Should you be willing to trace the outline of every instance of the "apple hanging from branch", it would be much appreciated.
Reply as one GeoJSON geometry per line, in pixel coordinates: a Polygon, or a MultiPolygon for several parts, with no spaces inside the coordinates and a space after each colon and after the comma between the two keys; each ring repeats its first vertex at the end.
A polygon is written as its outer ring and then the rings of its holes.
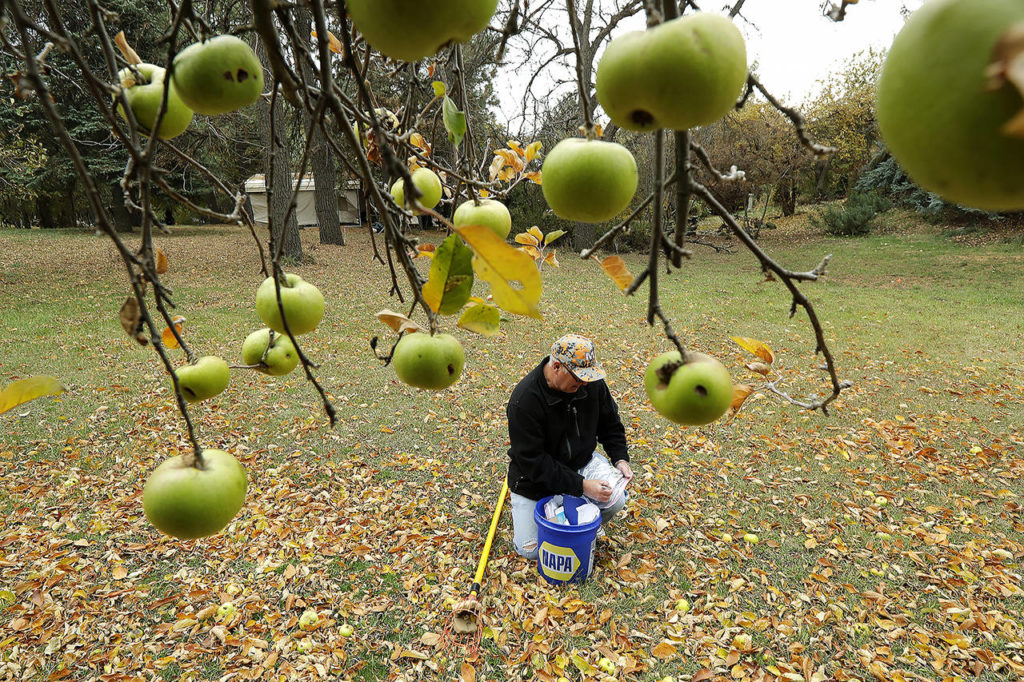
{"type": "Polygon", "coordinates": [[[205,356],[198,359],[195,364],[186,365],[175,370],[181,393],[187,402],[192,403],[208,399],[220,394],[228,386],[230,379],[230,371],[226,362],[218,356],[205,356]]]}
{"type": "Polygon", "coordinates": [[[645,389],[652,406],[661,414],[673,422],[686,425],[705,425],[718,419],[729,409],[733,396],[733,385],[728,371],[716,358],[700,353],[688,351],[684,362],[678,351],[670,351],[660,355],[649,363],[645,376],[645,389]]]}
{"type": "Polygon", "coordinates": [[[240,510],[247,491],[247,476],[244,468],[230,453],[216,449],[207,449],[202,452],[201,463],[179,455],[164,461],[149,476],[143,489],[143,509],[148,520],[160,531],[181,539],[192,539],[212,535],[223,529],[240,510]]]}
{"type": "Polygon", "coordinates": [[[638,183],[638,173],[635,159],[625,147],[617,143],[579,138],[562,139],[547,155],[542,166],[543,181],[542,188],[545,199],[555,214],[562,219],[593,223],[608,221],[623,212],[633,199],[638,183]]]}
{"type": "Polygon", "coordinates": [[[389,58],[404,61],[416,61],[433,54],[447,44],[466,42],[475,34],[486,28],[497,6],[497,0],[437,0],[427,3],[416,0],[348,0],[346,7],[355,26],[369,45],[389,58]]]}
{"type": "Polygon", "coordinates": [[[253,332],[243,341],[242,350],[242,357],[243,363],[262,373],[272,376],[282,376],[288,374],[296,367],[299,360],[299,356],[290,338],[284,334],[277,333],[267,327],[253,332]]]}
{"type": "MultiPolygon", "coordinates": [[[[118,79],[124,88],[124,96],[136,120],[147,134],[153,131],[163,97],[166,69],[147,63],[140,63],[131,68],[122,69],[118,74],[118,79]]],[[[172,81],[168,88],[166,109],[156,134],[163,139],[172,139],[185,131],[192,121],[193,111],[185,104],[172,81]]],[[[123,107],[119,102],[116,109],[122,117],[128,119],[123,107]]]]}
{"type": "Polygon", "coordinates": [[[408,385],[422,389],[441,390],[453,385],[458,379],[464,366],[464,353],[461,343],[454,337],[448,334],[437,334],[432,336],[426,333],[415,332],[403,335],[393,351],[392,364],[399,379],[408,385]]]}
{"type": "MultiPolygon", "coordinates": [[[[324,297],[317,287],[307,282],[299,274],[287,273],[284,281],[280,286],[281,306],[284,310],[285,316],[292,334],[297,336],[315,330],[322,319],[325,308],[324,297]]],[[[278,303],[275,285],[273,277],[267,277],[257,289],[255,305],[256,310],[262,321],[271,329],[280,334],[286,334],[278,303]]]]}
{"type": "Polygon", "coordinates": [[[207,115],[217,115],[233,111],[253,103],[259,98],[263,87],[263,71],[261,63],[252,48],[244,41],[234,35],[221,35],[189,46],[177,54],[174,60],[173,81],[183,101],[196,112],[207,115]]]}

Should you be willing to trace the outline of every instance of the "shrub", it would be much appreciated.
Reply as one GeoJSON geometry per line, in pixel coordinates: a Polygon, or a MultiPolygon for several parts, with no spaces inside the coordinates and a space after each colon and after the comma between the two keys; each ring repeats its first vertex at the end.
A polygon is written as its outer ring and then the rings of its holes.
{"type": "Polygon", "coordinates": [[[811,224],[832,236],[862,236],[870,233],[872,226],[872,221],[879,213],[889,210],[894,205],[891,200],[872,192],[854,192],[849,196],[841,207],[829,206],[810,216],[811,224]]]}
{"type": "Polygon", "coordinates": [[[1000,215],[982,210],[947,202],[938,195],[918,187],[906,174],[893,157],[883,151],[873,167],[861,175],[853,190],[860,192],[876,192],[891,198],[898,205],[913,209],[928,222],[933,224],[940,223],[972,224],[982,220],[989,221],[1002,220],[1000,215]]]}

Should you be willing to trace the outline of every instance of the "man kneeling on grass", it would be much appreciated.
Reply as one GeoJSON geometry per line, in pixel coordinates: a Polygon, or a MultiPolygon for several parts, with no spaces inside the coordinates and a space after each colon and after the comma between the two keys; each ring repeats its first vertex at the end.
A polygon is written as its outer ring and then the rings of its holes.
{"type": "Polygon", "coordinates": [[[566,494],[587,497],[601,508],[602,526],[624,507],[627,496],[623,491],[613,502],[613,486],[608,478],[630,480],[633,475],[629,462],[625,433],[616,404],[604,380],[606,374],[597,361],[593,341],[570,333],[553,343],[549,355],[517,384],[506,407],[510,441],[508,478],[514,526],[514,547],[519,554],[532,560],[538,556],[538,531],[533,511],[538,500],[549,495],[566,494]],[[595,451],[598,441],[602,445],[607,457],[595,451]],[[618,473],[610,469],[609,458],[618,473]]]}

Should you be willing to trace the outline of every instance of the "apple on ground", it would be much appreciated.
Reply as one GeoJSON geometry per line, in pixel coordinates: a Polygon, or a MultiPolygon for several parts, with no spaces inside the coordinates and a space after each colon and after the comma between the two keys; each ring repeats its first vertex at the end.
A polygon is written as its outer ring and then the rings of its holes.
{"type": "Polygon", "coordinates": [[[488,227],[497,234],[500,238],[505,239],[511,231],[512,223],[510,212],[504,204],[495,200],[483,199],[477,205],[472,199],[464,202],[454,211],[452,222],[457,228],[466,225],[482,225],[488,227]]]}
{"type": "Polygon", "coordinates": [[[187,402],[192,403],[208,399],[221,393],[227,386],[230,380],[230,371],[228,365],[222,358],[215,356],[202,356],[194,365],[186,365],[175,370],[181,392],[187,402]]]}
{"type": "Polygon", "coordinates": [[[237,612],[237,608],[233,602],[229,601],[219,606],[216,612],[216,617],[218,621],[227,621],[232,619],[237,612]]]}
{"type": "Polygon", "coordinates": [[[625,147],[616,143],[580,138],[561,139],[547,155],[542,166],[543,181],[542,190],[546,201],[556,216],[568,220],[592,223],[606,222],[624,211],[633,199],[638,183],[638,173],[635,159],[625,147]]]}
{"type": "MultiPolygon", "coordinates": [[[[119,82],[125,84],[130,82],[135,83],[124,89],[124,96],[136,119],[145,132],[153,132],[163,96],[166,69],[152,64],[141,63],[134,66],[135,72],[128,68],[122,69],[118,75],[119,82]]],[[[184,103],[172,80],[168,90],[166,109],[156,135],[163,139],[171,139],[183,133],[192,121],[193,111],[184,103]]],[[[127,118],[124,108],[118,102],[117,109],[122,117],[127,118]]]]}
{"type": "Polygon", "coordinates": [[[273,376],[281,376],[290,373],[296,366],[299,360],[298,354],[290,338],[284,334],[277,333],[267,327],[253,332],[247,336],[242,345],[242,360],[245,365],[254,366],[257,371],[273,376]]]}
{"type": "Polygon", "coordinates": [[[319,621],[319,617],[316,611],[312,609],[307,609],[301,614],[299,621],[299,625],[302,630],[309,630],[316,626],[319,621]]]}
{"type": "MultiPolygon", "coordinates": [[[[437,174],[427,168],[420,167],[411,173],[411,178],[415,187],[419,190],[421,195],[418,199],[419,204],[426,209],[433,209],[440,201],[443,191],[442,184],[437,174]]],[[[403,208],[413,208],[406,205],[404,190],[404,179],[400,178],[392,185],[391,194],[396,204],[403,208]]],[[[423,213],[420,211],[413,211],[417,214],[423,213]]]]}
{"type": "Polygon", "coordinates": [[[253,103],[259,98],[263,87],[263,71],[261,63],[251,47],[244,41],[234,35],[221,35],[187,47],[175,56],[173,80],[184,102],[196,112],[207,115],[217,115],[233,111],[253,103]]]}
{"type": "Polygon", "coordinates": [[[685,364],[677,351],[669,351],[655,358],[648,366],[645,376],[645,387],[650,402],[659,413],[674,422],[686,425],[703,425],[715,421],[727,411],[732,402],[733,390],[732,382],[728,371],[717,359],[701,353],[687,352],[685,364]]]}
{"type": "Polygon", "coordinates": [[[392,364],[399,379],[408,385],[424,389],[440,390],[452,385],[458,380],[464,365],[464,353],[461,343],[453,336],[446,334],[437,334],[432,336],[426,333],[416,332],[403,335],[393,351],[392,364]]]}
{"type": "Polygon", "coordinates": [[[742,34],[731,20],[716,13],[698,12],[673,19],[648,30],[627,32],[609,42],[598,65],[595,84],[598,101],[614,123],[626,129],[643,132],[662,128],[682,130],[713,123],[732,110],[747,80],[746,48],[742,34]]]}
{"type": "Polygon", "coordinates": [[[180,539],[192,539],[216,534],[231,521],[241,508],[247,489],[247,476],[244,468],[230,453],[216,449],[207,449],[202,452],[202,469],[195,466],[180,455],[169,458],[158,466],[148,477],[143,490],[143,509],[148,520],[160,531],[180,539]]]}
{"type": "Polygon", "coordinates": [[[678,611],[685,614],[689,611],[691,607],[689,602],[686,598],[682,598],[677,600],[675,608],[678,611]]]}
{"type": "Polygon", "coordinates": [[[296,651],[301,654],[310,653],[314,649],[315,645],[312,639],[306,637],[296,642],[296,651]]]}
{"type": "Polygon", "coordinates": [[[720,537],[721,541],[724,543],[731,543],[733,539],[732,535],[729,533],[723,533],[720,537]]]}
{"type": "Polygon", "coordinates": [[[497,6],[497,0],[437,0],[427,3],[416,0],[348,0],[346,6],[353,23],[369,45],[386,56],[396,60],[413,61],[432,55],[447,44],[466,42],[475,34],[486,28],[497,6]]]}
{"type": "Polygon", "coordinates": [[[605,672],[605,673],[610,675],[615,673],[616,668],[614,663],[610,659],[606,657],[602,657],[598,662],[597,666],[605,672]]]}
{"type": "MultiPolygon", "coordinates": [[[[325,307],[323,296],[317,287],[307,282],[298,274],[288,273],[280,287],[281,302],[291,333],[296,336],[313,331],[319,324],[323,316],[325,307]]],[[[286,334],[277,300],[276,288],[273,277],[267,277],[257,289],[255,307],[260,318],[268,327],[281,334],[286,334]]]]}
{"type": "Polygon", "coordinates": [[[758,535],[751,533],[745,533],[743,537],[744,541],[750,544],[756,544],[760,541],[758,535]]]}
{"type": "Polygon", "coordinates": [[[354,634],[354,629],[352,625],[346,623],[339,626],[339,636],[348,638],[354,634]]]}
{"type": "Polygon", "coordinates": [[[1019,0],[931,0],[911,15],[893,42],[878,79],[876,108],[879,130],[891,154],[915,183],[951,202],[991,211],[1016,211],[1024,207],[1024,84],[1011,81],[1012,64],[1022,59],[1024,28],[1024,3],[1019,0]]]}

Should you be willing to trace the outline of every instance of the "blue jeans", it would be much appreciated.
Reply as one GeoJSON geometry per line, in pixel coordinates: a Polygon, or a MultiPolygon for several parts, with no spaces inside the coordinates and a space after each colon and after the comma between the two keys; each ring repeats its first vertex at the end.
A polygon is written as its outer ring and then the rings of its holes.
{"type": "MultiPolygon", "coordinates": [[[[539,553],[538,546],[538,530],[534,515],[535,506],[538,500],[533,500],[515,493],[511,493],[511,506],[514,528],[513,544],[517,553],[528,559],[536,559],[539,553]]],[[[628,493],[615,504],[601,511],[602,521],[602,526],[606,523],[616,514],[624,508],[628,493]]],[[[601,458],[607,461],[606,457],[596,451],[592,457],[601,458]]]]}

